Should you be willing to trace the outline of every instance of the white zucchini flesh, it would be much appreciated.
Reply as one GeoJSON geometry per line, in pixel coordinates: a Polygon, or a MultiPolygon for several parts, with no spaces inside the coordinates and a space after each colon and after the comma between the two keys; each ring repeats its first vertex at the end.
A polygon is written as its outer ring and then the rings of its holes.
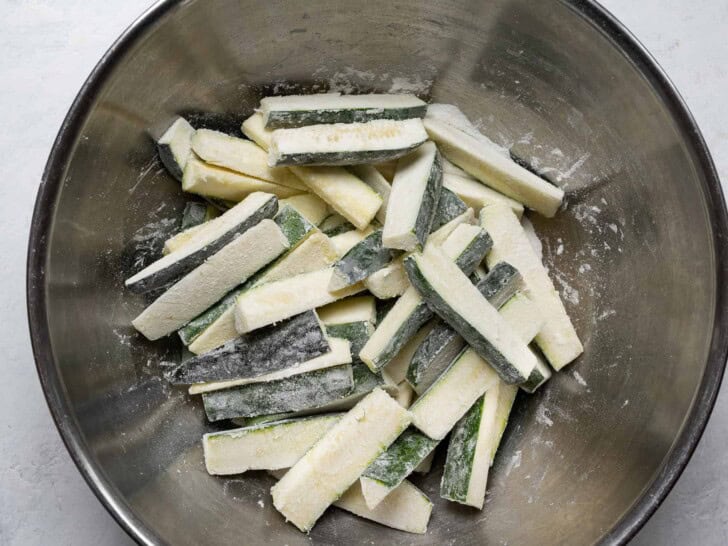
{"type": "Polygon", "coordinates": [[[162,162],[167,169],[176,179],[181,181],[183,176],[183,172],[191,152],[191,141],[195,133],[195,129],[182,117],[178,117],[169,127],[157,142],[158,153],[162,162]]]}
{"type": "Polygon", "coordinates": [[[274,166],[297,165],[350,165],[383,161],[403,156],[426,141],[428,137],[421,119],[409,119],[403,121],[377,120],[361,123],[343,123],[316,125],[292,129],[276,129],[273,133],[269,148],[269,165],[274,166]]]}
{"type": "MultiPolygon", "coordinates": [[[[313,231],[303,242],[283,256],[261,275],[252,285],[255,286],[326,268],[334,263],[338,257],[330,239],[318,231],[313,231]]],[[[231,305],[193,340],[188,349],[195,354],[201,354],[217,347],[239,335],[235,327],[234,305],[231,305]]]]}
{"type": "Polygon", "coordinates": [[[457,422],[484,393],[499,381],[498,374],[471,348],[465,348],[427,391],[420,396],[410,408],[414,426],[433,439],[440,440],[445,437],[457,422]]]}
{"type": "Polygon", "coordinates": [[[368,508],[361,490],[361,484],[358,479],[333,505],[359,516],[376,522],[391,528],[407,532],[421,534],[425,534],[432,510],[432,504],[426,495],[410,482],[406,480],[393,490],[373,509],[368,508]]]}
{"type": "Polygon", "coordinates": [[[518,392],[518,387],[500,382],[497,387],[497,406],[494,418],[494,424],[490,441],[491,452],[489,465],[492,466],[506,428],[510,414],[514,404],[515,398],[518,392]]]}
{"type": "Polygon", "coordinates": [[[267,165],[267,152],[253,142],[208,129],[201,129],[196,131],[191,141],[192,151],[207,164],[227,169],[253,177],[295,189],[305,191],[306,187],[301,181],[286,168],[272,168],[267,165]]]}
{"type": "Polygon", "coordinates": [[[166,255],[176,251],[185,246],[193,239],[194,234],[204,228],[204,223],[189,228],[173,236],[166,240],[163,249],[163,255],[166,255]]]}
{"type": "Polygon", "coordinates": [[[326,203],[316,195],[309,193],[304,193],[280,200],[280,207],[282,208],[286,205],[293,207],[310,222],[315,226],[319,226],[324,219],[329,216],[331,211],[326,203]]]}
{"type": "Polygon", "coordinates": [[[442,160],[443,170],[443,174],[455,175],[468,180],[477,182],[477,179],[459,167],[454,164],[445,157],[443,155],[442,160]]]}
{"type": "Polygon", "coordinates": [[[364,288],[361,282],[334,293],[328,290],[333,273],[333,267],[308,273],[290,278],[264,284],[253,288],[241,294],[238,298],[235,305],[235,320],[236,328],[239,333],[245,333],[279,321],[307,310],[323,306],[348,296],[361,292],[364,288]]]}
{"type": "Polygon", "coordinates": [[[378,94],[344,95],[337,93],[321,93],[323,94],[295,95],[268,97],[261,99],[260,108],[265,126],[271,128],[299,127],[320,124],[365,122],[377,119],[388,119],[399,120],[424,117],[427,104],[413,95],[397,94],[378,94]]]}
{"type": "Polygon", "coordinates": [[[426,119],[425,124],[430,138],[435,141],[442,152],[446,157],[485,184],[547,217],[553,217],[560,206],[565,192],[522,167],[496,150],[483,145],[481,141],[470,135],[439,121],[426,119]]]}
{"type": "Polygon", "coordinates": [[[305,190],[296,189],[278,184],[269,182],[240,173],[207,164],[196,158],[192,157],[187,161],[182,182],[183,191],[209,197],[213,197],[233,201],[240,201],[253,192],[267,192],[283,198],[298,194],[305,190]]]}
{"type": "Polygon", "coordinates": [[[354,165],[348,168],[352,173],[368,185],[382,197],[382,204],[375,217],[383,226],[386,221],[386,214],[389,198],[391,191],[391,184],[387,180],[374,166],[365,164],[361,165],[354,165]]]}
{"type": "Polygon", "coordinates": [[[383,243],[385,247],[410,251],[424,244],[433,222],[442,183],[442,170],[437,149],[434,143],[427,142],[408,155],[399,159],[387,208],[387,220],[384,225],[383,234],[383,243]]]}
{"type": "Polygon", "coordinates": [[[238,235],[256,224],[262,219],[274,216],[278,207],[276,196],[267,193],[256,192],[217,218],[203,224],[192,236],[182,250],[167,255],[154,262],[125,281],[126,287],[134,291],[146,291],[165,286],[174,282],[199,265],[238,235]]]}
{"type": "Polygon", "coordinates": [[[486,205],[494,203],[502,203],[510,207],[519,218],[523,215],[524,209],[523,205],[517,201],[498,192],[473,179],[464,178],[460,176],[447,173],[443,175],[443,187],[451,191],[457,195],[469,206],[476,210],[479,210],[486,205]]]}
{"type": "Polygon", "coordinates": [[[287,239],[277,224],[271,220],[265,219],[238,237],[172,286],[132,321],[133,326],[150,340],[158,339],[178,329],[203,312],[227,293],[284,252],[289,246],[287,239]]]}
{"type": "Polygon", "coordinates": [[[559,370],[577,358],[584,350],[556,289],[540,259],[536,254],[526,234],[517,218],[508,208],[496,204],[483,208],[480,220],[482,225],[493,237],[493,248],[487,258],[488,266],[501,261],[506,261],[518,269],[522,276],[531,297],[538,307],[544,320],[544,324],[535,340],[549,362],[554,369],[559,370]]]}
{"type": "Polygon", "coordinates": [[[238,386],[274,381],[314,371],[351,363],[352,357],[349,340],[337,338],[329,338],[331,351],[320,356],[279,371],[254,377],[194,384],[189,387],[188,392],[193,395],[216,391],[238,386]]]}
{"type": "Polygon", "coordinates": [[[308,532],[327,508],[344,494],[373,460],[393,442],[410,423],[410,414],[381,389],[377,388],[362,400],[328,431],[283,477],[271,490],[274,506],[286,519],[304,532],[308,532]]]}
{"type": "Polygon", "coordinates": [[[368,226],[383,204],[383,198],[370,186],[342,167],[292,167],[291,171],[304,182],[310,191],[317,195],[333,209],[359,229],[363,230],[368,226]]]}
{"type": "Polygon", "coordinates": [[[371,226],[367,226],[364,230],[351,230],[331,237],[331,242],[339,257],[343,257],[346,253],[372,233],[374,231],[371,226]]]}
{"type": "Polygon", "coordinates": [[[499,313],[512,328],[517,335],[527,344],[533,340],[542,328],[544,323],[543,317],[538,307],[533,300],[521,292],[511,297],[507,302],[500,307],[499,313]]]}
{"type": "Polygon", "coordinates": [[[227,475],[244,473],[249,470],[273,470],[291,467],[336,423],[342,418],[341,413],[282,420],[236,429],[204,434],[202,441],[205,464],[208,473],[212,475],[227,475]]]}
{"type": "Polygon", "coordinates": [[[363,281],[365,287],[378,299],[388,299],[400,296],[409,288],[410,284],[403,263],[403,256],[400,256],[383,268],[375,272],[363,281]]]}
{"type": "MultiPolygon", "coordinates": [[[[333,505],[358,516],[397,530],[413,533],[422,534],[426,533],[433,506],[428,497],[409,481],[405,480],[397,487],[390,492],[376,508],[370,509],[367,505],[362,490],[360,481],[358,479],[333,505]]],[[[277,479],[282,478],[286,472],[282,470],[268,472],[277,479]]]]}
{"type": "Polygon", "coordinates": [[[260,147],[267,152],[271,144],[273,131],[265,128],[262,114],[259,112],[255,112],[241,124],[241,132],[260,147]]]}
{"type": "Polygon", "coordinates": [[[464,273],[437,247],[430,247],[422,254],[414,254],[407,259],[405,263],[411,282],[422,294],[427,303],[494,367],[505,381],[510,384],[524,382],[535,366],[536,361],[526,344],[506,321],[478,290],[464,273]]]}
{"type": "Polygon", "coordinates": [[[375,325],[376,321],[376,306],[375,298],[371,296],[356,296],[332,303],[318,309],[317,312],[322,323],[326,325],[338,325],[365,321],[375,325]]]}

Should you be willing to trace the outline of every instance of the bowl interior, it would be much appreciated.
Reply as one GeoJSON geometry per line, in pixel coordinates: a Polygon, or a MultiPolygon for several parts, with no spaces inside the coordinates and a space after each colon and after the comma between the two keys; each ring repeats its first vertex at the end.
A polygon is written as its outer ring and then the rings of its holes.
{"type": "Polygon", "coordinates": [[[600,540],[626,514],[655,478],[688,416],[705,370],[713,331],[716,296],[716,250],[710,216],[713,204],[689,134],[677,121],[663,92],[599,26],[589,21],[575,2],[512,0],[418,2],[414,1],[262,2],[223,0],[213,3],[193,1],[165,7],[114,54],[116,59],[87,94],[86,115],[70,142],[62,171],[49,174],[60,179],[48,217],[42,284],[53,365],[61,383],[53,395],[63,401],[81,452],[125,518],[138,527],[143,538],[178,544],[420,544],[586,544],[600,540]],[[179,356],[179,342],[146,343],[129,325],[146,302],[123,289],[123,280],[156,256],[165,237],[176,229],[184,199],[178,186],[157,161],[153,140],[175,114],[189,115],[196,125],[236,130],[263,94],[322,90],[414,92],[425,99],[458,104],[490,136],[549,172],[568,192],[567,209],[552,220],[531,216],[543,244],[543,254],[586,348],[584,355],[534,396],[521,395],[490,479],[486,506],[481,513],[439,499],[439,470],[415,480],[436,504],[428,534],[415,536],[389,530],[331,509],[307,538],[286,524],[269,502],[272,479],[261,472],[225,479],[208,477],[203,468],[200,435],[208,429],[199,401],[159,380],[159,361],[179,356]]]}

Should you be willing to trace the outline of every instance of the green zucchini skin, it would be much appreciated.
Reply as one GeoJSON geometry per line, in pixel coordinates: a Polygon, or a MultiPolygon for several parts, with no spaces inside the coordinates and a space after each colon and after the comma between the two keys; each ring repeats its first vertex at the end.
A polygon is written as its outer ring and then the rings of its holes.
{"type": "Polygon", "coordinates": [[[436,152],[433,164],[427,182],[418,213],[415,225],[415,234],[420,245],[424,245],[433,225],[438,208],[442,187],[443,171],[440,153],[436,152]]]}
{"type": "Polygon", "coordinates": [[[453,429],[448,447],[446,461],[441,482],[440,494],[442,498],[461,503],[466,503],[473,462],[475,455],[484,406],[484,397],[480,397],[465,415],[460,419],[453,429]]]}
{"type": "Polygon", "coordinates": [[[244,335],[211,351],[184,361],[169,375],[169,380],[174,384],[188,384],[229,380],[247,377],[253,377],[270,373],[313,359],[330,351],[330,346],[325,332],[314,311],[308,311],[284,321],[274,326],[262,328],[244,335]]]}
{"type": "Polygon", "coordinates": [[[344,123],[361,123],[381,119],[386,119],[398,121],[415,118],[423,118],[426,112],[427,104],[410,107],[402,107],[394,109],[352,108],[332,110],[298,111],[270,111],[266,125],[266,129],[296,128],[310,125],[344,123]]]}
{"type": "Polygon", "coordinates": [[[181,182],[183,178],[183,174],[186,163],[191,151],[191,140],[195,133],[195,129],[184,118],[178,117],[167,129],[157,143],[157,149],[160,160],[169,173],[176,179],[181,182]]]}
{"type": "Polygon", "coordinates": [[[431,439],[410,425],[388,449],[378,456],[365,471],[362,476],[377,481],[381,484],[392,489],[399,485],[435,448],[440,441],[431,439]]]}
{"type": "Polygon", "coordinates": [[[460,316],[441,296],[429,283],[420,270],[415,260],[410,255],[405,261],[405,268],[412,284],[436,313],[465,339],[467,343],[471,346],[496,369],[503,380],[510,384],[523,382],[526,378],[522,376],[518,369],[513,366],[490,341],[485,338],[470,324],[464,320],[460,316]]]}
{"type": "Polygon", "coordinates": [[[431,233],[467,211],[468,207],[462,199],[453,192],[446,188],[442,187],[430,230],[431,233]]]}
{"type": "Polygon", "coordinates": [[[456,265],[469,276],[483,260],[492,247],[493,242],[489,234],[484,230],[476,237],[475,237],[465,250],[459,254],[455,261],[456,265]]]}
{"type": "Polygon", "coordinates": [[[208,206],[207,204],[195,201],[188,201],[185,206],[182,216],[180,230],[182,231],[201,224],[208,220],[208,206]]]}
{"type": "MultiPolygon", "coordinates": [[[[414,354],[407,371],[406,379],[417,392],[424,392],[442,373],[465,345],[465,340],[451,326],[439,318],[437,323],[414,354]]],[[[515,294],[521,286],[522,280],[519,272],[512,266],[505,262],[499,262],[484,278],[477,282],[476,286],[481,293],[494,307],[499,308],[515,294]]]]}
{"type": "Polygon", "coordinates": [[[142,293],[166,287],[176,282],[188,273],[194,269],[237,237],[256,225],[264,219],[271,218],[278,212],[278,201],[276,197],[271,195],[265,203],[241,222],[202,248],[177,260],[172,262],[166,267],[126,285],[129,290],[136,293],[142,293]]]}
{"type": "Polygon", "coordinates": [[[316,228],[313,224],[308,221],[304,216],[291,206],[285,204],[273,218],[273,219],[287,238],[291,248],[292,249],[305,238],[307,234],[316,228]]]}
{"type": "Polygon", "coordinates": [[[418,142],[408,147],[380,150],[371,150],[365,151],[300,153],[290,154],[280,154],[275,161],[275,166],[343,166],[370,163],[378,163],[400,158],[420,146],[423,142],[418,142]]]}
{"type": "Polygon", "coordinates": [[[347,364],[300,374],[274,381],[248,384],[228,389],[202,394],[203,401],[208,420],[213,422],[225,419],[256,416],[305,410],[340,400],[350,394],[353,388],[352,367],[347,364]]]}
{"type": "Polygon", "coordinates": [[[551,369],[544,359],[539,353],[537,349],[533,348],[532,349],[537,358],[537,365],[528,377],[527,381],[520,385],[521,389],[530,394],[532,394],[552,377],[552,373],[551,369]]]}
{"type": "Polygon", "coordinates": [[[382,230],[377,230],[366,237],[349,250],[334,266],[334,275],[332,279],[337,283],[329,288],[337,290],[357,283],[388,264],[392,260],[396,253],[382,246],[382,230]]]}

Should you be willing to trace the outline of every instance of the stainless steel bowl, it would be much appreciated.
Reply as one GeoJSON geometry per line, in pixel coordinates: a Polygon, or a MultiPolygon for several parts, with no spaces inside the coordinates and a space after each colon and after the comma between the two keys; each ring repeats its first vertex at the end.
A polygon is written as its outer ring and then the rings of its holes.
{"type": "Polygon", "coordinates": [[[53,146],[35,208],[28,258],[28,304],[37,367],[51,409],[69,450],[94,491],[126,530],[141,542],[187,544],[311,544],[274,511],[267,492],[273,480],[260,473],[222,480],[204,473],[199,437],[207,428],[199,402],[159,380],[158,362],[179,350],[174,341],[151,345],[132,332],[130,321],[145,303],[123,289],[123,279],[158,248],[159,237],[173,226],[183,200],[179,186],[160,168],[151,137],[178,112],[193,115],[198,124],[236,127],[264,92],[340,88],[378,91],[411,89],[427,99],[457,103],[499,142],[517,145],[520,154],[558,172],[568,192],[568,209],[552,221],[535,220],[546,257],[586,346],[585,354],[536,395],[521,397],[493,474],[484,511],[476,512],[440,501],[438,494],[439,471],[420,481],[436,505],[427,536],[404,535],[331,509],[310,535],[315,544],[555,544],[624,543],[636,532],[672,487],[698,441],[712,407],[726,360],[726,211],[717,176],[697,127],[666,76],[630,34],[594,2],[573,0],[415,1],[266,1],[162,1],[134,23],[102,59],[78,95],[53,146]]]}

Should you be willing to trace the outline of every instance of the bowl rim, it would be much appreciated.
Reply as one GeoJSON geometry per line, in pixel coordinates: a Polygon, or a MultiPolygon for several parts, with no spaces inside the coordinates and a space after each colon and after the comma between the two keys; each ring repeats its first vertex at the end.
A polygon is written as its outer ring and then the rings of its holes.
{"type": "MultiPolygon", "coordinates": [[[[92,460],[79,426],[70,409],[64,387],[54,361],[46,312],[45,270],[48,248],[48,232],[53,216],[52,211],[63,182],[63,175],[74,144],[98,93],[116,64],[147,31],[159,23],[168,14],[186,0],[159,0],[132,22],[101,58],[78,92],[56,136],[43,173],[34,208],[27,252],[26,294],[31,342],[40,382],[54,422],[71,457],[96,497],[132,539],[144,544],[157,544],[160,540],[120,496],[114,486],[92,460]]],[[[672,82],[654,58],[628,29],[595,0],[558,0],[574,11],[608,38],[637,68],[661,97],[681,132],[687,136],[691,152],[705,179],[705,191],[713,233],[717,280],[728,278],[728,254],[724,241],[728,239],[728,214],[719,178],[704,139],[689,109],[672,82]]],[[[715,403],[725,369],[728,350],[728,291],[717,282],[713,332],[705,370],[690,410],[673,445],[650,483],[617,523],[600,540],[601,544],[626,544],[636,534],[662,503],[687,465],[704,431],[715,403]]]]}

